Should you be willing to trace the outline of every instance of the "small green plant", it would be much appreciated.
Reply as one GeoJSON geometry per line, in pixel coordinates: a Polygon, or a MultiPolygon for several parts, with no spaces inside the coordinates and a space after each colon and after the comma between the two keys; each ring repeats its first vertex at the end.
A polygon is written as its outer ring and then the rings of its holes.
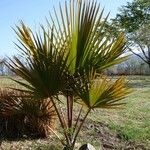
{"type": "Polygon", "coordinates": [[[17,45],[17,46],[21,52],[20,55],[26,60],[24,64],[19,58],[15,57],[12,59],[7,64],[13,72],[28,82],[26,83],[16,80],[15,81],[27,89],[21,91],[30,93],[33,99],[42,100],[46,98],[51,101],[58,117],[64,137],[60,137],[53,129],[49,128],[58,138],[63,145],[65,150],[73,150],[75,147],[76,141],[82,127],[89,113],[98,108],[115,109],[124,104],[125,103],[119,102],[129,93],[129,89],[125,86],[125,79],[122,77],[114,81],[101,74],[104,70],[127,59],[127,57],[120,57],[125,51],[125,38],[123,33],[118,34],[118,38],[114,39],[107,34],[109,29],[104,31],[104,27],[107,20],[108,16],[103,20],[103,9],[100,13],[100,5],[95,1],[71,0],[69,5],[66,1],[64,10],[60,4],[60,16],[54,8],[54,16],[50,14],[50,21],[48,21],[48,29],[42,26],[41,25],[42,34],[34,34],[29,27],[28,27],[23,23],[15,30],[21,45],[17,45]],[[74,114],[74,106],[77,102],[79,105],[79,114],[74,114]],[[65,96],[66,103],[60,99],[60,95],[65,96]],[[63,111],[64,106],[66,109],[63,111]],[[102,22],[100,26],[98,25],[102,22]]]}

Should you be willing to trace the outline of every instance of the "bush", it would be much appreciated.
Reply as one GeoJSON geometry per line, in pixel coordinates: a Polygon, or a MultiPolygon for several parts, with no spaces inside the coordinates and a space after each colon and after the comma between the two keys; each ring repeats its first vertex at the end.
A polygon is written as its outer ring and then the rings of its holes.
{"type": "Polygon", "coordinates": [[[13,90],[7,90],[9,89],[2,90],[1,88],[0,93],[0,136],[6,138],[23,137],[24,133],[28,136],[37,137],[47,137],[50,132],[49,128],[48,127],[54,128],[55,117],[55,113],[53,107],[53,106],[50,101],[46,100],[46,99],[42,101],[33,101],[27,94],[13,90]]]}

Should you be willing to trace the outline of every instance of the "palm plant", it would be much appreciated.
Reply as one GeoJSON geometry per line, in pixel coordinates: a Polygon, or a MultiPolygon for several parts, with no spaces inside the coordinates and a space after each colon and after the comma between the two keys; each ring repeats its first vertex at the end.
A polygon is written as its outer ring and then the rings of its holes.
{"type": "Polygon", "coordinates": [[[15,80],[18,83],[25,87],[24,92],[31,93],[34,99],[41,100],[47,98],[51,101],[58,117],[66,140],[63,140],[50,128],[57,136],[64,146],[64,149],[73,150],[79,133],[84,122],[88,115],[93,109],[100,108],[116,108],[123,104],[121,101],[129,92],[128,88],[126,88],[124,78],[120,78],[116,81],[112,81],[105,76],[100,75],[104,69],[106,69],[127,59],[127,57],[121,57],[125,50],[125,38],[123,33],[119,34],[117,39],[113,39],[110,35],[108,36],[109,29],[104,31],[105,24],[107,20],[108,16],[103,20],[103,9],[100,13],[100,5],[95,1],[71,0],[69,5],[66,1],[64,11],[60,4],[60,16],[54,8],[54,16],[50,15],[50,21],[47,21],[48,25],[48,29],[42,26],[41,25],[42,33],[40,34],[33,34],[30,28],[23,23],[15,30],[18,36],[21,45],[16,45],[21,51],[20,55],[26,59],[26,65],[16,57],[11,59],[11,63],[7,63],[11,70],[28,82],[26,83],[15,80]],[[74,119],[74,103],[79,103],[81,107],[76,119],[74,119]],[[85,115],[80,123],[79,121],[83,112],[83,106],[86,110],[85,115]],[[67,114],[64,113],[60,105],[66,105],[67,114]],[[66,103],[61,100],[59,95],[65,95],[66,103]],[[100,26],[98,25],[102,22],[100,26]]]}
{"type": "Polygon", "coordinates": [[[45,99],[43,103],[43,101],[36,101],[31,98],[31,95],[18,91],[6,89],[1,89],[0,92],[0,115],[1,119],[3,118],[2,124],[0,126],[4,129],[2,130],[3,134],[1,135],[6,135],[6,137],[16,137],[16,138],[24,135],[24,134],[35,137],[45,137],[49,134],[49,130],[47,126],[48,125],[52,128],[54,128],[54,121],[56,118],[56,114],[51,103],[48,99],[45,99]]]}

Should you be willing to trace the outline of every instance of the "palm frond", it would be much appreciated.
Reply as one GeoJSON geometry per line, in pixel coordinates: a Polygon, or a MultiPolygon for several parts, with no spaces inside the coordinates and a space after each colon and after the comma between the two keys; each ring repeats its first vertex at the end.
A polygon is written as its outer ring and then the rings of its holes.
{"type": "Polygon", "coordinates": [[[86,84],[83,84],[83,86],[84,88],[77,87],[76,92],[80,99],[82,99],[82,101],[79,100],[78,102],[80,103],[80,102],[87,106],[88,107],[92,109],[95,108],[116,108],[116,107],[124,104],[121,100],[127,96],[131,91],[130,89],[126,87],[125,77],[121,77],[115,81],[113,81],[105,76],[100,76],[100,77],[96,79],[91,81],[90,86],[86,84]]]}
{"type": "Polygon", "coordinates": [[[90,0],[86,1],[79,1],[71,0],[69,7],[66,2],[64,10],[60,4],[60,16],[54,9],[55,15],[50,17],[53,24],[55,32],[54,32],[56,39],[57,47],[63,48],[68,55],[69,53],[68,59],[69,69],[72,74],[76,74],[78,71],[80,74],[84,74],[83,71],[89,72],[93,68],[96,70],[102,71],[102,70],[119,63],[128,58],[126,57],[120,57],[125,51],[125,42],[126,42],[124,34],[121,32],[117,39],[113,39],[112,37],[107,34],[109,30],[104,31],[106,23],[108,16],[103,20],[103,9],[100,14],[100,4],[93,0],[92,3],[90,0]],[[64,12],[64,15],[61,13],[64,12]]]}
{"type": "Polygon", "coordinates": [[[58,51],[53,42],[53,30],[50,35],[48,32],[46,35],[45,30],[42,30],[43,37],[40,33],[40,35],[36,34],[34,35],[30,29],[22,23],[21,22],[21,27],[17,26],[17,28],[16,32],[18,36],[20,42],[22,46],[17,45],[19,49],[21,52],[21,56],[24,57],[25,61],[26,62],[24,62],[17,57],[15,57],[8,62],[7,61],[7,66],[17,75],[23,78],[23,79],[28,82],[25,83],[21,81],[15,81],[34,93],[35,98],[36,97],[43,98],[59,93],[63,88],[65,84],[64,77],[67,72],[67,58],[63,51],[58,51]]]}

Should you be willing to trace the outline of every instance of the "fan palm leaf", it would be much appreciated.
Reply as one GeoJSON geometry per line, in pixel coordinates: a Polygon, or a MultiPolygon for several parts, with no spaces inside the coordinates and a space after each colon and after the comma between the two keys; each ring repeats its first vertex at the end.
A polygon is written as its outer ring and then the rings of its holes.
{"type": "MultiPolygon", "coordinates": [[[[107,29],[103,33],[108,16],[103,20],[103,9],[100,14],[100,5],[93,0],[92,3],[90,0],[84,1],[79,0],[76,2],[75,0],[71,0],[69,8],[66,2],[64,11],[60,4],[60,16],[54,8],[55,16],[50,15],[51,21],[53,25],[55,33],[55,39],[57,46],[61,48],[63,42],[63,47],[68,55],[69,53],[68,59],[69,69],[71,74],[75,74],[78,72],[83,75],[83,70],[89,72],[92,68],[96,70],[102,71],[102,70],[111,66],[119,63],[128,58],[126,57],[119,57],[124,53],[125,49],[125,43],[126,41],[123,33],[120,34],[116,40],[112,39],[110,43],[111,36],[106,36],[109,31],[107,29]],[[101,25],[100,22],[104,22],[101,25]]],[[[50,21],[49,24],[50,26],[50,21]]]]}
{"type": "Polygon", "coordinates": [[[16,44],[19,49],[21,52],[21,57],[22,59],[22,56],[24,61],[20,60],[20,58],[16,57],[15,56],[12,60],[11,58],[9,63],[8,61],[7,64],[11,70],[28,82],[17,81],[13,79],[15,81],[20,84],[26,88],[37,98],[44,98],[49,96],[58,94],[64,86],[65,85],[64,78],[64,77],[67,72],[66,58],[63,56],[65,55],[63,51],[58,51],[58,50],[53,43],[53,33],[49,34],[49,37],[45,35],[45,33],[43,30],[43,36],[38,34],[34,35],[30,29],[22,23],[21,22],[21,27],[17,27],[16,33],[17,33],[20,43],[22,46],[16,44]]]}
{"type": "Polygon", "coordinates": [[[122,101],[121,100],[127,96],[131,91],[127,86],[126,88],[125,79],[126,78],[122,77],[119,78],[115,81],[105,76],[101,76],[96,79],[92,80],[91,81],[89,84],[83,82],[81,88],[81,85],[76,87],[76,89],[74,89],[81,100],[76,101],[80,103],[81,103],[91,109],[98,108],[117,108],[117,106],[123,105],[122,101]]]}

